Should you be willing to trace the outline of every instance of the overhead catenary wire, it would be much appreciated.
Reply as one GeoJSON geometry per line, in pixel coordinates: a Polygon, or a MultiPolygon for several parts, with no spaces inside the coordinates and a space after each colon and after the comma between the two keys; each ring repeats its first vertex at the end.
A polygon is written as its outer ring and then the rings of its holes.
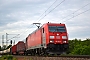
{"type": "Polygon", "coordinates": [[[65,21],[67,21],[71,19],[80,15],[90,10],[90,9],[88,9],[84,11],[70,18],[65,21]]]}
{"type": "MultiPolygon", "coordinates": [[[[41,16],[38,19],[48,10],[56,3],[57,0],[54,1],[54,3],[51,6],[49,6],[47,10],[45,10],[45,12],[41,14],[41,16]]],[[[39,22],[40,20],[37,21],[39,22]]],[[[32,28],[33,26],[31,27],[32,28]]],[[[31,25],[32,25],[32,24],[31,25]]]]}
{"type": "MultiPolygon", "coordinates": [[[[49,13],[45,15],[45,16],[40,19],[38,18],[39,19],[38,22],[41,20],[50,13],[61,4],[66,0],[64,0],[62,1],[57,5],[50,11],[49,12],[49,13]]],[[[58,0],[55,0],[53,4],[46,10],[45,11],[40,17],[45,13],[46,13],[46,11],[50,9],[56,2],[58,0]]],[[[20,34],[21,35],[22,35],[27,31],[27,29],[24,33],[20,34]]],[[[33,27],[32,25],[31,29],[33,27]]],[[[16,37],[16,36],[15,35],[15,37],[16,37]]],[[[18,35],[18,36],[19,36],[19,35],[18,35]]]]}
{"type": "MultiPolygon", "coordinates": [[[[28,28],[25,32],[21,33],[21,36],[27,32],[28,30],[28,28]]],[[[30,29],[34,27],[33,26],[32,23],[30,29]]]]}
{"type": "Polygon", "coordinates": [[[83,8],[89,5],[90,3],[87,4],[82,7],[78,9],[72,13],[63,18],[64,19],[72,14],[76,13],[77,12],[83,8]]]}
{"type": "MultiPolygon", "coordinates": [[[[90,3],[87,4],[82,7],[78,9],[72,13],[61,19],[64,19],[73,14],[77,12],[83,8],[89,5],[90,5],[90,3]]],[[[64,22],[67,20],[63,21],[64,22]]],[[[74,16],[73,15],[73,17],[74,17],[74,16]]],[[[72,17],[71,16],[71,18],[72,18],[72,17]]],[[[69,20],[69,19],[68,18],[68,20],[69,20]]]]}
{"type": "Polygon", "coordinates": [[[18,33],[17,35],[7,40],[8,41],[12,39],[17,37],[18,36],[20,35],[18,33]]]}
{"type": "MultiPolygon", "coordinates": [[[[87,4],[78,9],[72,13],[68,15],[63,18],[62,19],[68,18],[67,17],[72,15],[73,14],[74,14],[83,8],[89,5],[90,5],[90,3],[87,3],[87,4]]],[[[70,19],[70,18],[63,21],[64,22],[70,19]]],[[[79,13],[81,16],[82,11],[81,13],[79,13]]],[[[77,15],[73,16],[74,17],[77,15]]],[[[71,16],[71,18],[72,18],[72,17],[71,16]]],[[[59,21],[59,20],[58,19],[58,21],[59,21]]]]}
{"type": "Polygon", "coordinates": [[[41,20],[50,13],[60,5],[66,0],[64,0],[62,1],[51,10],[40,19],[39,18],[39,22],[41,20]]]}
{"type": "MultiPolygon", "coordinates": [[[[7,40],[10,40],[14,38],[14,37],[21,36],[29,30],[25,30],[25,32],[21,33],[20,34],[13,37],[7,40]]],[[[55,0],[53,4],[50,6],[48,8],[38,19],[44,14],[45,14],[45,12],[51,8],[56,2],[58,0],[55,0]]],[[[32,27],[34,26],[30,27],[31,30],[32,27]]],[[[39,19],[38,23],[40,21],[39,19]]],[[[31,23],[31,25],[32,25],[32,24],[31,23]]]]}
{"type": "MultiPolygon", "coordinates": [[[[42,14],[41,15],[38,19],[49,9],[52,8],[50,7],[54,5],[53,4],[56,3],[57,0],[54,1],[54,2],[49,8],[48,6],[48,9],[42,14]]],[[[39,21],[38,20],[38,22],[39,22],[39,21]]],[[[32,24],[31,23],[31,25],[32,25],[32,24]]],[[[32,28],[32,27],[31,26],[31,28],[32,28]]]]}
{"type": "Polygon", "coordinates": [[[50,6],[42,13],[38,19],[39,21],[39,18],[45,14],[56,2],[58,0],[56,0],[52,3],[54,4],[50,4],[52,5],[50,6]]]}
{"type": "MultiPolygon", "coordinates": [[[[48,14],[43,17],[42,18],[42,19],[46,16],[50,13],[61,4],[66,0],[61,1],[58,5],[56,5],[51,11],[50,10],[48,14]]],[[[50,8],[51,8],[52,5],[53,7],[53,4],[58,0],[54,0],[56,1],[44,12],[40,17],[50,8]]],[[[39,22],[41,19],[39,20],[37,21],[39,22]]]]}
{"type": "MultiPolygon", "coordinates": [[[[22,32],[19,34],[9,39],[8,40],[8,41],[13,39],[13,38],[22,36],[24,34],[28,31],[28,29],[24,29],[26,30],[22,33],[22,32]]],[[[32,23],[31,25],[30,23],[30,29],[33,27],[32,23]]]]}

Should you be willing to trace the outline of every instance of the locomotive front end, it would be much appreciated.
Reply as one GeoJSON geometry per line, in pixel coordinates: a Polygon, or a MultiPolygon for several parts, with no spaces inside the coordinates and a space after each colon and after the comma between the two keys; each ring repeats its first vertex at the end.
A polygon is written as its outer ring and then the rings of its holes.
{"type": "Polygon", "coordinates": [[[65,24],[48,24],[48,28],[49,36],[49,43],[47,47],[48,47],[48,51],[47,49],[48,53],[60,54],[67,51],[68,47],[68,37],[66,28],[65,24]]]}

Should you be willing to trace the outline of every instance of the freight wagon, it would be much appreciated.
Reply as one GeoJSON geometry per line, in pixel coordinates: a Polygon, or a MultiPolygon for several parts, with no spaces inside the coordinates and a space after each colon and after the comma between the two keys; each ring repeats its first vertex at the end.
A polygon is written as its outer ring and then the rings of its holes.
{"type": "Polygon", "coordinates": [[[26,50],[25,43],[23,41],[19,41],[17,44],[17,53],[21,55],[24,55],[26,50]]]}
{"type": "Polygon", "coordinates": [[[16,55],[17,53],[17,44],[12,46],[10,51],[12,55],[16,55]]]}

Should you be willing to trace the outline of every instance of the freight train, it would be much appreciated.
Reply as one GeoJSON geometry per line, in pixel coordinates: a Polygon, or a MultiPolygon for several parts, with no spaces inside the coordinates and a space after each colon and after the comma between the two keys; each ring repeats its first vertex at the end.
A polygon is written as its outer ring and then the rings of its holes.
{"type": "Polygon", "coordinates": [[[26,55],[31,54],[29,55],[34,55],[39,54],[37,55],[50,54],[60,54],[64,53],[68,50],[69,46],[68,39],[68,35],[67,30],[65,24],[59,23],[46,23],[41,26],[41,27],[34,31],[26,37],[25,42],[24,41],[20,41],[15,45],[13,45],[10,49],[10,53],[13,54],[17,55],[20,54],[26,55]]]}

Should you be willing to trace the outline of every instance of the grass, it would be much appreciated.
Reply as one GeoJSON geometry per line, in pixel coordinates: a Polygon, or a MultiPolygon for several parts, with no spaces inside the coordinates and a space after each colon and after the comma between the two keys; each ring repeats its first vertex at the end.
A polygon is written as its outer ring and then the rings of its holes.
{"type": "Polygon", "coordinates": [[[0,60],[18,60],[15,58],[11,55],[2,55],[4,56],[0,57],[0,60]]]}

